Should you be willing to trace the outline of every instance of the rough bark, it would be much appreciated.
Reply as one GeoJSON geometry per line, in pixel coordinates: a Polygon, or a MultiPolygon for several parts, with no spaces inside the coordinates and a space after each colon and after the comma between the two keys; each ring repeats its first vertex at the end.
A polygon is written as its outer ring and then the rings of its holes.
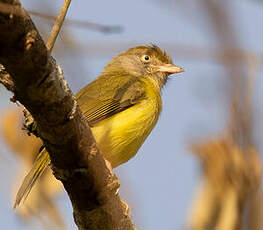
{"type": "MultiPolygon", "coordinates": [[[[109,229],[134,229],[127,211],[127,207],[118,195],[119,181],[105,162],[97,147],[91,132],[63,76],[62,71],[48,52],[44,43],[29,16],[17,0],[0,0],[1,8],[6,10],[0,10],[0,62],[12,78],[14,84],[12,89],[15,95],[15,99],[24,105],[31,114],[37,124],[38,133],[44,142],[46,147],[50,154],[53,170],[57,179],[61,180],[71,200],[74,212],[74,218],[78,228],[82,230],[109,229]],[[8,5],[5,3],[15,5],[15,9],[8,5]]],[[[3,76],[8,76],[0,73],[0,77],[3,81],[3,76]]]]}

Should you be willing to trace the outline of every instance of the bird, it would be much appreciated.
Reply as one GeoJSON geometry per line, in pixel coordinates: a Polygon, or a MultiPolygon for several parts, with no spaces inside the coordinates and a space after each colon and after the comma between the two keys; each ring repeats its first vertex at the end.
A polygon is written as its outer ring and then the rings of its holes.
{"type": "MultiPolygon", "coordinates": [[[[151,44],[133,47],[114,57],[104,68],[103,72],[93,81],[78,92],[75,97],[86,120],[90,127],[97,144],[103,156],[111,165],[114,168],[126,162],[134,156],[137,152],[154,127],[158,120],[162,107],[161,90],[166,83],[169,75],[184,72],[183,68],[174,65],[170,56],[156,45],[151,44]]],[[[22,200],[25,200],[36,181],[50,164],[50,158],[47,151],[43,149],[38,156],[30,171],[25,178],[16,196],[14,207],[18,206],[22,200]]]]}

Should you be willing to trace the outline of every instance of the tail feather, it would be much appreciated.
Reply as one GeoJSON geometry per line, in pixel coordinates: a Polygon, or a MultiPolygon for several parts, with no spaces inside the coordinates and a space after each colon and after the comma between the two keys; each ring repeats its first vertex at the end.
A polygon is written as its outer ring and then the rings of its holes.
{"type": "Polygon", "coordinates": [[[50,162],[50,158],[48,152],[44,149],[43,149],[38,156],[32,168],[29,173],[28,173],[24,179],[22,184],[16,196],[16,199],[14,204],[14,208],[15,208],[20,205],[20,204],[22,200],[25,201],[31,190],[37,180],[43,173],[49,164],[50,162]]]}

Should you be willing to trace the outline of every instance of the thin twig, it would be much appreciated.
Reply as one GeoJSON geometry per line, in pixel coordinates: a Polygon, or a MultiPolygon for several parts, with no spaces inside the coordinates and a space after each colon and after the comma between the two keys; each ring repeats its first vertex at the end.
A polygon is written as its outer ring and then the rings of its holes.
{"type": "MultiPolygon", "coordinates": [[[[95,23],[87,21],[74,20],[70,19],[71,20],[67,19],[64,21],[64,25],[73,26],[87,29],[86,28],[104,33],[118,33],[122,32],[123,28],[122,27],[117,25],[115,26],[111,26],[95,23]]],[[[34,11],[28,11],[31,15],[44,18],[50,20],[55,20],[56,18],[55,16],[47,14],[34,11]]]]}
{"type": "Polygon", "coordinates": [[[68,9],[71,2],[71,0],[65,0],[62,7],[60,12],[56,20],[49,37],[47,42],[46,45],[47,49],[51,52],[55,43],[56,39],[61,28],[66,15],[68,9]]]}

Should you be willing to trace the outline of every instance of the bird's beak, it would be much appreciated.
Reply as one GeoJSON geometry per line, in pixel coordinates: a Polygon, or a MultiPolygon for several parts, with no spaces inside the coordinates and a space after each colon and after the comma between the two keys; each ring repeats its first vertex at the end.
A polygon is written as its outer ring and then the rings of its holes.
{"type": "Polygon", "coordinates": [[[158,66],[157,69],[159,72],[163,72],[168,74],[172,74],[184,72],[184,69],[178,66],[171,64],[163,64],[165,65],[158,66]]]}

